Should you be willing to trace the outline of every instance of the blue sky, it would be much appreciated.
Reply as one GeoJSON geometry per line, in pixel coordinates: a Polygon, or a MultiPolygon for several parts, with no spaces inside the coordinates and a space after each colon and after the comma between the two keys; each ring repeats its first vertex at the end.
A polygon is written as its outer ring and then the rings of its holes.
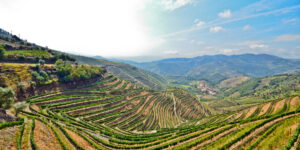
{"type": "Polygon", "coordinates": [[[189,0],[181,0],[181,5],[172,7],[171,4],[175,5],[176,1],[166,0],[164,5],[162,1],[156,1],[155,5],[153,2],[148,5],[144,11],[144,19],[150,33],[157,37],[160,37],[165,41],[153,50],[159,53],[163,52],[163,57],[192,57],[200,55],[227,54],[258,53],[265,53],[290,58],[300,58],[300,0],[249,0],[245,1],[237,0],[219,0],[215,1],[209,0],[201,0],[197,1],[189,0]]]}
{"type": "Polygon", "coordinates": [[[294,0],[125,0],[111,0],[107,1],[91,0],[25,0],[0,0],[0,28],[10,31],[29,41],[58,50],[78,54],[92,56],[98,55],[106,57],[129,59],[139,61],[147,61],[164,58],[177,57],[192,57],[204,55],[227,54],[225,55],[251,53],[265,53],[288,58],[300,58],[300,0],[294,0]]]}

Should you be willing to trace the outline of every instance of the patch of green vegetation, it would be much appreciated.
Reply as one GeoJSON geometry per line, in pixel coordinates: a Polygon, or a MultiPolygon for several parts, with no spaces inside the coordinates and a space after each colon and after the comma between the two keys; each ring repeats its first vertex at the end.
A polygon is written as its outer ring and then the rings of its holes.
{"type": "Polygon", "coordinates": [[[5,54],[8,55],[14,55],[25,56],[29,56],[44,57],[49,57],[50,55],[51,54],[47,51],[41,50],[14,50],[12,51],[6,51],[5,54]]]}
{"type": "Polygon", "coordinates": [[[101,67],[86,65],[72,65],[71,63],[60,60],[59,60],[55,63],[57,75],[59,79],[60,82],[68,82],[73,81],[84,80],[92,78],[100,75],[103,73],[103,69],[101,67]]]}

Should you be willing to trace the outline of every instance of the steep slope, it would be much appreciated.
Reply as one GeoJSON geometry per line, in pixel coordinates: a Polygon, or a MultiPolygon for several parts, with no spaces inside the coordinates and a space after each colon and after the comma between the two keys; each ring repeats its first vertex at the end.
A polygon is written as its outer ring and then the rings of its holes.
{"type": "MultiPolygon", "coordinates": [[[[22,149],[44,149],[46,144],[49,149],[149,149],[227,149],[265,149],[267,150],[287,148],[299,148],[299,141],[297,141],[300,129],[300,103],[299,96],[292,96],[285,99],[267,103],[261,105],[250,107],[241,111],[221,114],[206,117],[205,113],[197,114],[199,110],[206,110],[200,102],[194,101],[184,92],[177,91],[172,94],[173,90],[162,92],[158,92],[147,90],[108,74],[106,74],[102,79],[97,82],[79,88],[71,91],[66,91],[33,97],[28,100],[29,104],[29,108],[21,112],[24,119],[7,124],[0,124],[0,132],[5,134],[6,143],[12,143],[13,147],[19,147],[22,149]],[[193,115],[198,116],[198,119],[192,119],[193,115]],[[183,108],[189,105],[189,109],[183,108]],[[189,102],[184,100],[189,98],[189,102]]],[[[0,144],[5,142],[0,137],[0,144]]]]}
{"type": "Polygon", "coordinates": [[[167,81],[162,77],[154,73],[140,69],[136,67],[127,64],[114,62],[108,61],[102,59],[98,59],[82,56],[72,55],[72,57],[76,58],[77,62],[81,63],[82,64],[99,65],[107,69],[107,71],[116,75],[126,80],[128,80],[140,85],[151,88],[159,90],[163,89],[167,87],[167,81]]]}
{"type": "Polygon", "coordinates": [[[4,60],[0,60],[0,62],[9,63],[28,63],[33,64],[38,63],[42,58],[48,64],[53,64],[56,60],[61,59],[71,61],[76,61],[72,58],[76,58],[78,63],[81,64],[99,65],[105,67],[107,71],[112,73],[126,80],[128,80],[140,85],[151,88],[159,90],[165,89],[167,86],[167,81],[162,77],[154,73],[145,70],[139,69],[130,65],[122,63],[117,63],[109,61],[106,61],[102,59],[95,59],[95,58],[73,55],[65,53],[56,50],[48,49],[50,48],[40,46],[33,43],[28,42],[21,39],[15,35],[13,35],[6,31],[0,28],[0,42],[7,51],[6,57],[4,60]]]}
{"type": "Polygon", "coordinates": [[[300,61],[296,60],[291,60],[265,54],[260,54],[256,55],[252,54],[245,54],[241,55],[233,55],[229,56],[223,55],[205,56],[201,56],[193,58],[178,58],[166,59],[158,61],[141,63],[132,63],[139,67],[156,73],[162,75],[171,77],[174,76],[186,76],[192,79],[197,80],[204,79],[216,83],[230,77],[241,75],[252,77],[259,77],[283,73],[288,72],[294,72],[299,71],[300,67],[300,61]]]}

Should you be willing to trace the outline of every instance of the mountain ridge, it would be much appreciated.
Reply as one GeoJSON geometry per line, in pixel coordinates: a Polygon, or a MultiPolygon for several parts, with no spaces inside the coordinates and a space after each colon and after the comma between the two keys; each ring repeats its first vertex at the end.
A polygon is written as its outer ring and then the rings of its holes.
{"type": "Polygon", "coordinates": [[[240,55],[209,55],[199,56],[191,58],[172,58],[149,62],[139,63],[132,63],[130,64],[141,68],[158,74],[164,76],[168,77],[177,76],[182,76],[191,78],[195,80],[200,80],[202,79],[210,81],[216,80],[216,76],[218,82],[230,77],[241,75],[252,77],[260,77],[279,74],[286,73],[291,73],[300,70],[300,61],[292,59],[287,59],[267,54],[242,54],[240,55]]]}

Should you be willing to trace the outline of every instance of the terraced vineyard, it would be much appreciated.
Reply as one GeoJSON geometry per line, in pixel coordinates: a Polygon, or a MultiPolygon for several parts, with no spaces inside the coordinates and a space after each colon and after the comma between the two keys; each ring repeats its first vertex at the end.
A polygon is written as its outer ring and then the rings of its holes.
{"type": "Polygon", "coordinates": [[[202,103],[185,91],[180,89],[169,89],[165,91],[156,91],[141,87],[107,73],[100,79],[97,82],[77,88],[73,90],[45,94],[27,99],[28,107],[20,115],[25,119],[15,122],[0,124],[0,132],[5,133],[11,133],[10,137],[16,139],[11,144],[3,149],[118,149],[281,149],[285,147],[287,149],[298,149],[300,141],[299,135],[300,125],[300,101],[299,96],[292,96],[288,98],[251,107],[244,110],[225,114],[217,114],[210,108],[202,103]]]}

